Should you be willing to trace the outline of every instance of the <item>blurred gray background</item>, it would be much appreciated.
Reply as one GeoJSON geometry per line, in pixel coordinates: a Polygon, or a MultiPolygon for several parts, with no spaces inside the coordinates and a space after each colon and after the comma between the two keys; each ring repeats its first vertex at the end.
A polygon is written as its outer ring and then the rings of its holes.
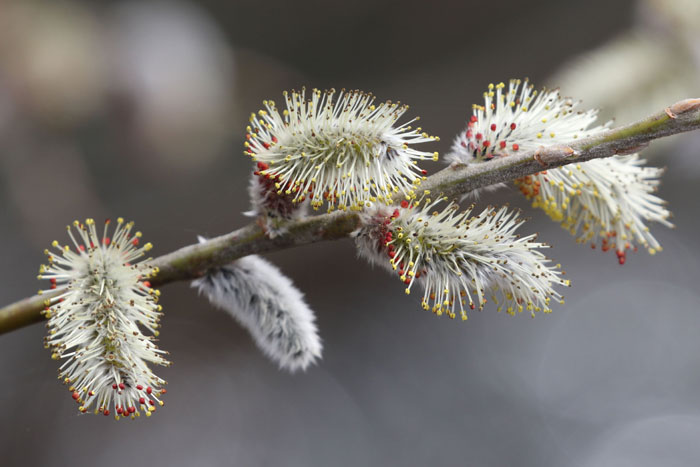
{"type": "MultiPolygon", "coordinates": [[[[523,207],[532,220],[522,228],[555,246],[548,254],[563,264],[574,285],[552,315],[510,317],[489,308],[461,323],[422,312],[418,297],[405,295],[396,279],[357,261],[351,240],[309,246],[268,255],[303,290],[316,315],[325,347],[323,361],[303,374],[282,373],[257,351],[247,333],[182,283],[164,287],[161,347],[171,352],[172,368],[156,370],[169,382],[166,406],[153,417],[124,421],[81,415],[56,375],[58,365],[42,347],[42,324],[0,336],[0,460],[1,465],[342,466],[372,465],[557,466],[677,466],[700,465],[700,251],[697,245],[700,139],[692,135],[654,144],[647,153],[654,164],[669,166],[660,194],[671,203],[676,230],[652,226],[665,251],[653,257],[639,252],[620,267],[614,255],[580,245],[510,188],[484,201],[523,207]]],[[[443,138],[430,149],[445,153],[488,82],[528,76],[537,85],[552,84],[624,123],[686,97],[700,97],[700,13],[697,0],[588,2],[534,1],[271,1],[46,2],[2,0],[0,8],[0,303],[5,304],[35,293],[41,285],[34,279],[45,249],[73,218],[122,216],[135,221],[158,255],[195,241],[196,234],[218,235],[243,226],[249,161],[241,154],[245,120],[267,98],[280,100],[282,90],[303,86],[359,88],[409,105],[426,130],[443,138]]]]}

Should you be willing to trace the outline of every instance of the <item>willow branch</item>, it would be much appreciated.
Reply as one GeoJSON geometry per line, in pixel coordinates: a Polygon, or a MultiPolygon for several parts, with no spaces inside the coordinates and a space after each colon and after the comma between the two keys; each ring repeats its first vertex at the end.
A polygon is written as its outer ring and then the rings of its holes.
{"type": "MultiPolygon", "coordinates": [[[[487,163],[465,166],[461,165],[448,167],[427,178],[420,186],[420,190],[429,190],[434,194],[455,197],[486,186],[511,181],[542,170],[614,155],[637,152],[655,139],[684,132],[700,129],[700,99],[688,99],[679,102],[647,118],[565,146],[555,146],[494,159],[487,163]]],[[[269,239],[258,224],[252,223],[242,228],[200,244],[190,245],[151,260],[161,271],[150,281],[154,287],[177,281],[190,280],[202,276],[209,270],[226,264],[238,258],[252,254],[264,253],[327,240],[337,240],[348,236],[359,226],[359,215],[355,212],[334,212],[304,219],[289,224],[287,233],[269,239]]],[[[50,294],[44,294],[27,298],[0,309],[0,334],[43,320],[41,313],[50,294]]]]}

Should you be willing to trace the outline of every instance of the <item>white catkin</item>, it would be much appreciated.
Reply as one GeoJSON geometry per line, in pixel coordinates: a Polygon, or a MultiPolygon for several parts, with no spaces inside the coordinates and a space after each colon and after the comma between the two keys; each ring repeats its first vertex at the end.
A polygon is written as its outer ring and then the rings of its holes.
{"type": "Polygon", "coordinates": [[[226,266],[219,268],[192,282],[192,287],[197,288],[200,294],[206,295],[210,302],[228,313],[249,331],[260,350],[282,368],[292,372],[305,369],[321,356],[322,346],[316,325],[314,314],[305,301],[302,294],[280,270],[270,263],[256,255],[252,255],[240,259],[226,266]]]}

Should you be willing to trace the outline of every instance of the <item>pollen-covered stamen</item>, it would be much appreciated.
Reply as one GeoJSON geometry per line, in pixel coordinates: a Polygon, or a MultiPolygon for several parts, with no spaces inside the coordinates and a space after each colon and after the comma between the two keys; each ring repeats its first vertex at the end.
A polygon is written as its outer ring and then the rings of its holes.
{"type": "MultiPolygon", "coordinates": [[[[655,195],[663,170],[643,166],[644,161],[633,154],[591,160],[581,164],[548,170],[518,179],[516,183],[524,195],[533,201],[533,206],[541,208],[554,220],[558,222],[581,242],[600,242],[602,251],[615,250],[621,265],[626,261],[625,250],[635,250],[637,244],[643,246],[652,254],[661,249],[659,244],[649,231],[646,223],[651,221],[673,226],[668,220],[670,214],[662,200],[655,195]]],[[[506,156],[520,150],[537,150],[544,146],[570,143],[580,138],[589,137],[604,131],[610,124],[594,126],[597,116],[597,110],[576,111],[577,102],[561,97],[557,90],[537,92],[525,81],[511,80],[506,90],[506,84],[490,85],[484,96],[484,106],[476,105],[468,122],[466,131],[455,139],[448,161],[467,164],[487,161],[497,156],[506,156]]]]}
{"type": "Polygon", "coordinates": [[[45,315],[48,319],[49,334],[45,339],[45,346],[51,350],[53,359],[66,359],[59,371],[59,378],[67,385],[81,412],[93,411],[105,415],[138,417],[136,408],[141,397],[145,402],[141,410],[148,416],[162,402],[155,396],[164,392],[165,381],[153,374],[147,363],[169,365],[164,352],[155,345],[162,308],[157,303],[160,292],[151,288],[148,279],[157,273],[157,268],[136,261],[152,248],[150,242],[139,247],[140,232],[132,233],[133,225],[119,218],[112,236],[109,235],[110,220],[106,221],[103,233],[100,237],[91,218],[82,223],[76,221],[67,230],[73,246],[62,246],[56,241],[52,242],[57,254],[46,251],[50,265],[41,265],[39,279],[48,279],[60,295],[46,301],[45,315]]]}
{"type": "Polygon", "coordinates": [[[517,180],[516,184],[527,198],[533,200],[533,206],[540,208],[577,238],[578,242],[595,244],[600,241],[601,251],[615,250],[620,264],[625,264],[625,250],[636,250],[636,245],[644,246],[652,255],[662,249],[644,222],[652,221],[671,227],[670,213],[665,207],[665,202],[654,194],[659,186],[663,169],[643,166],[644,161],[634,154],[627,156],[615,156],[610,158],[592,160],[584,163],[546,171],[517,180]]]}
{"type": "Polygon", "coordinates": [[[466,130],[455,139],[448,161],[466,164],[483,161],[521,151],[533,150],[545,145],[569,142],[604,130],[609,124],[592,128],[588,128],[597,119],[597,110],[590,110],[583,112],[574,110],[578,103],[570,99],[561,97],[558,90],[537,92],[527,81],[511,80],[507,86],[503,83],[489,85],[488,89],[484,94],[484,105],[473,105],[473,114],[468,121],[466,130]]]}
{"type": "Polygon", "coordinates": [[[432,201],[425,199],[400,208],[380,207],[363,214],[363,227],[356,232],[356,241],[360,254],[372,262],[388,266],[406,285],[406,293],[410,293],[415,281],[424,286],[423,307],[439,315],[444,313],[454,319],[457,309],[464,320],[467,316],[467,309],[483,308],[489,299],[511,314],[526,309],[533,314],[539,311],[550,312],[550,299],[561,300],[561,295],[553,289],[554,285],[568,285],[568,281],[562,279],[557,267],[548,266],[549,261],[537,250],[547,246],[535,241],[535,234],[521,238],[514,233],[522,221],[512,212],[505,209],[488,208],[478,215],[470,218],[471,210],[459,213],[457,204],[451,203],[441,211],[431,211],[441,200],[432,201]]]}
{"type": "Polygon", "coordinates": [[[425,177],[425,172],[416,165],[418,160],[437,160],[437,154],[414,150],[411,145],[439,139],[410,126],[417,118],[398,126],[393,126],[409,107],[398,103],[386,102],[375,106],[373,95],[357,91],[341,91],[335,100],[333,90],[322,92],[314,89],[309,100],[304,90],[285,94],[286,108],[280,115],[273,101],[264,101],[265,109],[251,116],[250,125],[247,129],[245,153],[268,167],[257,172],[259,176],[273,178],[277,194],[291,196],[292,202],[300,202],[308,196],[315,210],[327,202],[329,209],[359,209],[376,201],[391,203],[393,194],[410,195],[425,177]]]}

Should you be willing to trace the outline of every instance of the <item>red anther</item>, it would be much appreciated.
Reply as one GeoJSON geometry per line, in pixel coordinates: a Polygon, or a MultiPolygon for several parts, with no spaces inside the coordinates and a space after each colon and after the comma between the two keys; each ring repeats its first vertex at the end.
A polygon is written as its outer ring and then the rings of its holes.
{"type": "Polygon", "coordinates": [[[137,237],[135,238],[131,241],[131,242],[133,246],[138,246],[139,244],[139,238],[137,237]]]}
{"type": "Polygon", "coordinates": [[[251,139],[251,135],[249,134],[247,134],[245,135],[247,140],[250,140],[251,139]]]}
{"type": "Polygon", "coordinates": [[[127,410],[128,410],[129,413],[134,413],[136,410],[137,409],[133,406],[129,406],[127,410]]]}
{"type": "Polygon", "coordinates": [[[269,149],[270,148],[270,144],[266,142],[264,142],[262,143],[265,148],[265,149],[269,149]]]}
{"type": "Polygon", "coordinates": [[[398,275],[401,276],[403,276],[405,272],[404,269],[399,269],[398,271],[398,275]]]}
{"type": "Polygon", "coordinates": [[[111,239],[109,237],[105,237],[103,241],[103,244],[107,246],[111,243],[111,239]]]}
{"type": "Polygon", "coordinates": [[[426,170],[421,170],[422,175],[427,175],[428,173],[428,171],[426,170]]]}
{"type": "Polygon", "coordinates": [[[405,262],[401,261],[399,266],[402,270],[404,267],[404,263],[405,262]]]}
{"type": "Polygon", "coordinates": [[[153,400],[149,400],[149,404],[153,406],[155,405],[155,401],[153,400]]]}
{"type": "Polygon", "coordinates": [[[113,384],[112,387],[112,388],[116,390],[117,388],[117,384],[113,384]]]}
{"type": "Polygon", "coordinates": [[[78,248],[80,252],[81,251],[85,251],[85,246],[81,244],[80,244],[78,248]]]}
{"type": "Polygon", "coordinates": [[[472,115],[470,119],[470,122],[474,123],[478,121],[478,118],[474,115],[472,115]]]}
{"type": "Polygon", "coordinates": [[[279,142],[278,141],[277,139],[273,134],[272,139],[272,141],[275,143],[279,142]]]}
{"type": "Polygon", "coordinates": [[[400,213],[398,209],[395,209],[393,213],[392,214],[392,218],[396,218],[399,217],[400,213]]]}
{"type": "Polygon", "coordinates": [[[110,414],[110,413],[109,409],[105,409],[103,413],[105,416],[109,416],[110,414]]]}
{"type": "Polygon", "coordinates": [[[511,130],[515,130],[516,129],[516,125],[515,123],[511,123],[510,128],[511,130]]]}
{"type": "Polygon", "coordinates": [[[124,390],[125,388],[125,387],[124,383],[119,383],[118,385],[119,389],[124,390]]]}
{"type": "Polygon", "coordinates": [[[394,251],[395,249],[395,248],[394,244],[389,244],[387,247],[389,251],[394,251]]]}
{"type": "Polygon", "coordinates": [[[167,393],[167,390],[164,388],[160,390],[161,394],[163,394],[167,393]]]}
{"type": "Polygon", "coordinates": [[[421,275],[421,273],[419,272],[415,274],[415,277],[416,279],[420,277],[421,275]]]}
{"type": "Polygon", "coordinates": [[[402,200],[400,204],[403,209],[404,207],[404,209],[409,207],[409,202],[406,200],[402,200]]]}
{"type": "Polygon", "coordinates": [[[139,385],[136,386],[137,391],[138,390],[142,390],[143,388],[143,386],[139,384],[139,385]]]}
{"type": "Polygon", "coordinates": [[[469,304],[471,310],[474,310],[475,308],[475,304],[472,302],[470,302],[470,306],[469,304]]]}
{"type": "MultiPolygon", "coordinates": [[[[151,288],[151,284],[150,281],[145,281],[142,283],[145,287],[150,288],[151,288]]],[[[140,389],[142,388],[137,388],[140,389]]]]}
{"type": "Polygon", "coordinates": [[[411,278],[409,278],[407,277],[404,281],[405,284],[410,284],[411,282],[411,278]]]}
{"type": "Polygon", "coordinates": [[[512,149],[513,147],[514,152],[515,151],[519,150],[519,145],[517,144],[513,144],[512,149]]]}
{"type": "Polygon", "coordinates": [[[93,242],[91,240],[90,244],[90,248],[95,248],[95,246],[93,242]]]}
{"type": "Polygon", "coordinates": [[[492,132],[493,131],[496,131],[497,127],[496,124],[491,124],[490,128],[492,132]]]}
{"type": "Polygon", "coordinates": [[[473,133],[472,130],[468,130],[466,133],[466,137],[469,139],[471,139],[473,137],[473,133]]]}
{"type": "Polygon", "coordinates": [[[476,139],[478,140],[482,140],[483,139],[483,135],[481,133],[477,133],[476,135],[476,139]]]}
{"type": "Polygon", "coordinates": [[[56,284],[51,284],[50,289],[55,289],[57,288],[56,284]]]}
{"type": "Polygon", "coordinates": [[[143,405],[144,403],[145,405],[146,401],[144,397],[140,397],[139,399],[139,403],[143,405]]]}
{"type": "Polygon", "coordinates": [[[499,144],[499,147],[502,149],[506,148],[506,144],[507,145],[505,141],[501,141],[499,144]]]}
{"type": "Polygon", "coordinates": [[[618,256],[618,261],[620,265],[624,265],[626,261],[626,256],[624,255],[620,255],[622,256],[618,256]]]}
{"type": "Polygon", "coordinates": [[[77,401],[78,400],[80,396],[78,392],[76,391],[75,390],[72,394],[72,398],[77,401]]]}
{"type": "Polygon", "coordinates": [[[490,145],[490,141],[484,141],[483,143],[483,147],[488,148],[490,145]]]}
{"type": "Polygon", "coordinates": [[[146,390],[147,394],[151,394],[152,393],[152,389],[151,387],[147,387],[146,390]]]}
{"type": "Polygon", "coordinates": [[[394,258],[396,254],[395,251],[391,250],[387,252],[387,253],[390,258],[394,258]]]}
{"type": "Polygon", "coordinates": [[[591,245],[591,249],[595,249],[596,247],[596,246],[593,242],[591,245]]]}
{"type": "Polygon", "coordinates": [[[257,168],[260,170],[265,170],[269,169],[269,165],[267,163],[263,162],[257,162],[257,168]]]}
{"type": "Polygon", "coordinates": [[[111,219],[110,218],[106,218],[108,219],[105,219],[105,225],[107,225],[111,223],[111,219]]]}
{"type": "Polygon", "coordinates": [[[117,406],[116,411],[117,414],[121,415],[123,412],[123,408],[122,410],[121,406],[117,406]]]}
{"type": "Polygon", "coordinates": [[[50,281],[51,284],[56,284],[57,281],[56,278],[51,278],[50,281]]]}

